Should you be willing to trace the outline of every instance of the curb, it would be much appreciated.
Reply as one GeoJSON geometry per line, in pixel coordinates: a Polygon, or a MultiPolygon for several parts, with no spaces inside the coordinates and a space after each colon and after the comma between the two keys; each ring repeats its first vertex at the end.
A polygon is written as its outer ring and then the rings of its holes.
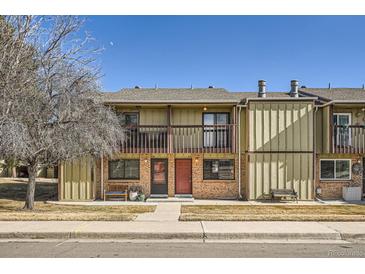
{"type": "Polygon", "coordinates": [[[207,239],[221,240],[225,239],[229,239],[234,240],[232,239],[243,240],[276,240],[274,239],[283,240],[343,240],[341,234],[336,232],[332,233],[211,233],[207,232],[209,233],[205,233],[207,239]]]}
{"type": "Polygon", "coordinates": [[[183,240],[195,240],[199,239],[204,240],[281,240],[347,240],[352,241],[361,240],[365,240],[365,233],[354,234],[346,233],[343,234],[339,233],[204,233],[163,233],[138,233],[116,232],[101,233],[99,232],[9,232],[7,233],[0,233],[0,239],[127,239],[134,240],[138,239],[145,240],[170,240],[174,239],[183,240]]]}
{"type": "Polygon", "coordinates": [[[117,232],[99,233],[101,232],[10,232],[8,233],[0,233],[0,239],[132,239],[130,240],[139,239],[161,239],[159,240],[167,239],[203,239],[203,233],[139,233],[117,232]]]}

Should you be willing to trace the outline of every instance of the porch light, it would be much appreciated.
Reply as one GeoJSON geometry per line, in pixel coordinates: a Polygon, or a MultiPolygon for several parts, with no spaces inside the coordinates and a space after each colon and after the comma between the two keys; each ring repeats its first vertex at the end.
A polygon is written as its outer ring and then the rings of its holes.
{"type": "Polygon", "coordinates": [[[205,105],[203,109],[205,111],[207,111],[207,107],[205,105]]]}

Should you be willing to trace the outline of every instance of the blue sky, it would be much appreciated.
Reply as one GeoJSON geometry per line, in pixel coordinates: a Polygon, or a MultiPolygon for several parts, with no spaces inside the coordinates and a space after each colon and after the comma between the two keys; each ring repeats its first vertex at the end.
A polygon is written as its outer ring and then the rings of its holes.
{"type": "Polygon", "coordinates": [[[107,91],[116,91],[124,87],[139,85],[143,87],[152,87],[156,84],[160,87],[205,87],[212,85],[225,88],[231,91],[256,91],[258,79],[263,79],[267,81],[269,91],[289,91],[290,79],[298,79],[301,85],[309,87],[327,87],[330,81],[333,87],[361,87],[365,80],[365,16],[156,16],[90,16],[85,26],[96,39],[98,44],[105,47],[100,59],[104,76],[102,80],[103,89],[107,91]]]}

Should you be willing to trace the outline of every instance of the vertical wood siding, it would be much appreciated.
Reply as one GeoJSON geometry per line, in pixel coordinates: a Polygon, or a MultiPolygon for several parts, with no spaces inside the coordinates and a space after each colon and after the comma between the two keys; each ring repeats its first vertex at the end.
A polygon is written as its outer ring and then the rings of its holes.
{"type": "Polygon", "coordinates": [[[84,157],[77,160],[69,161],[62,163],[61,166],[62,173],[59,177],[61,187],[60,200],[93,200],[95,197],[94,189],[95,185],[95,175],[93,175],[94,171],[95,165],[94,161],[89,157],[84,157]]]}
{"type": "Polygon", "coordinates": [[[261,199],[270,193],[270,189],[295,189],[297,192],[300,200],[306,200],[313,199],[313,154],[295,153],[258,153],[256,154],[250,154],[248,166],[249,170],[249,199],[261,199]]]}
{"type": "Polygon", "coordinates": [[[251,102],[249,106],[249,151],[255,152],[274,151],[313,151],[313,104],[306,102],[301,103],[251,102]]]}
{"type": "MultiPolygon", "coordinates": [[[[249,199],[259,199],[266,198],[270,193],[270,189],[295,189],[298,193],[299,199],[304,200],[312,199],[313,195],[313,122],[314,108],[312,102],[250,102],[247,112],[248,114],[248,126],[249,130],[248,139],[248,171],[249,199]]],[[[241,131],[241,135],[246,133],[241,131]]]]}

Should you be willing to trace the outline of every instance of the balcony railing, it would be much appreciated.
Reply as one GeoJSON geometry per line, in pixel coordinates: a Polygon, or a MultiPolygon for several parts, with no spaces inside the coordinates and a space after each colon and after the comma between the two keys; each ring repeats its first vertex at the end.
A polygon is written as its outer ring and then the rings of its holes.
{"type": "Polygon", "coordinates": [[[365,126],[361,125],[350,125],[348,126],[334,125],[333,129],[332,142],[332,149],[333,153],[365,153],[365,126]]]}
{"type": "Polygon", "coordinates": [[[125,127],[125,139],[121,146],[121,151],[125,153],[200,153],[204,152],[209,153],[231,153],[235,152],[235,125],[231,124],[225,125],[212,125],[170,126],[147,126],[149,125],[139,126],[125,127]]]}

